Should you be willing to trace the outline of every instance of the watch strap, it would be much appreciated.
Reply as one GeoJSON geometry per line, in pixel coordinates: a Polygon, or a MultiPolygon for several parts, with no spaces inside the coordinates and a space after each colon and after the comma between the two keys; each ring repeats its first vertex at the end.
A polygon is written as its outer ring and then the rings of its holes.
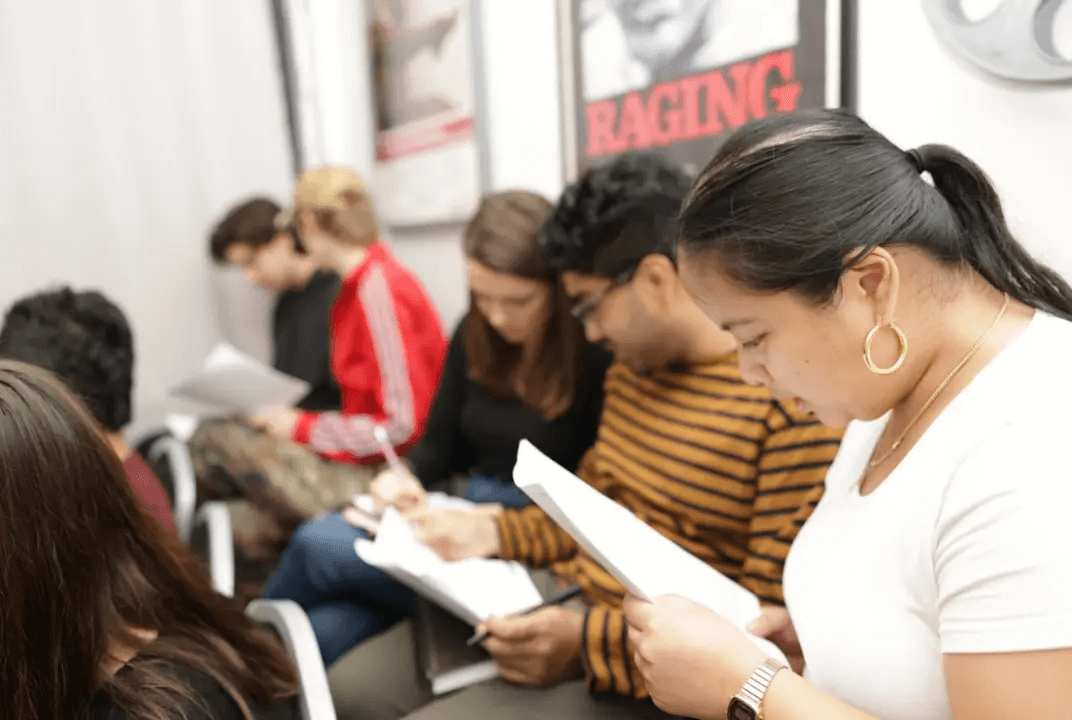
{"type": "Polygon", "coordinates": [[[753,672],[735,698],[754,710],[756,719],[762,717],[760,710],[762,701],[774,677],[780,670],[785,669],[785,665],[772,658],[768,658],[753,672]]]}

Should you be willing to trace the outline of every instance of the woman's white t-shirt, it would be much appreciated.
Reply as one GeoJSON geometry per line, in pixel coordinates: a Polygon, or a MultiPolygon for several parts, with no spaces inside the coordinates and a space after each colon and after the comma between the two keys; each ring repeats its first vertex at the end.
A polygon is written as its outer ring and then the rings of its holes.
{"type": "Polygon", "coordinates": [[[943,677],[942,654],[1015,652],[1072,647],[1072,323],[1036,311],[1029,325],[951,402],[887,479],[868,496],[859,495],[857,483],[888,418],[850,424],[828,476],[826,494],[792,546],[784,574],[784,595],[804,650],[808,680],[840,699],[883,720],[939,720],[952,717],[943,677]]]}

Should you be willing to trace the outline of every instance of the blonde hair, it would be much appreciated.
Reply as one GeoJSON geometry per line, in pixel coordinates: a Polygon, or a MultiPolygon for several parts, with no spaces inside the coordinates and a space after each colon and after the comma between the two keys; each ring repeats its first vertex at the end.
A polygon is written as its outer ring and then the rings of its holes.
{"type": "Polygon", "coordinates": [[[320,229],[334,237],[344,244],[363,247],[377,241],[380,236],[380,228],[367,187],[357,174],[345,168],[330,166],[324,166],[303,172],[299,178],[295,191],[295,211],[311,211],[320,229]]]}

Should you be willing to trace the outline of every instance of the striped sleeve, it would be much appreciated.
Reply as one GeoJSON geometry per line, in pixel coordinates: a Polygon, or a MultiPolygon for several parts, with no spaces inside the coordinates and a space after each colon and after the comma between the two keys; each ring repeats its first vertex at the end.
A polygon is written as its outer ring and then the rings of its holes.
{"type": "Polygon", "coordinates": [[[641,699],[649,695],[641,675],[633,660],[633,650],[628,638],[628,631],[624,616],[620,609],[602,605],[598,605],[589,609],[585,617],[582,632],[581,656],[585,669],[588,691],[594,693],[611,693],[641,699]]]}
{"type": "Polygon", "coordinates": [[[534,568],[544,568],[556,562],[570,559],[578,552],[578,546],[571,536],[563,530],[538,506],[533,505],[522,509],[506,509],[497,516],[500,545],[499,557],[508,560],[516,560],[534,568]]]}
{"type": "Polygon", "coordinates": [[[766,422],[770,431],[763,443],[757,466],[758,471],[756,495],[749,531],[749,540],[740,578],[741,584],[756,594],[762,602],[783,606],[782,574],[791,543],[823,495],[825,475],[837,452],[842,432],[825,427],[817,419],[786,408],[776,401],[766,422]]]}
{"type": "MultiPolygon", "coordinates": [[[[416,415],[405,346],[383,269],[374,265],[365,273],[358,288],[358,295],[368,326],[379,372],[380,396],[383,401],[383,419],[379,421],[386,431],[393,445],[403,445],[412,439],[416,430],[416,415]]],[[[360,457],[379,454],[381,448],[372,433],[377,421],[370,415],[349,415],[337,412],[303,413],[296,424],[294,439],[320,454],[345,452],[360,457]]]]}

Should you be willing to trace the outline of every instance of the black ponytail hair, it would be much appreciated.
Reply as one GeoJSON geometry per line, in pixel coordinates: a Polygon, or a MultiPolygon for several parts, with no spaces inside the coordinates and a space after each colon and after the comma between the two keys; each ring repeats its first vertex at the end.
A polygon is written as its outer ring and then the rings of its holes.
{"type": "Polygon", "coordinates": [[[983,171],[969,159],[949,146],[931,144],[905,152],[853,114],[838,110],[811,110],[773,115],[742,127],[726,142],[696,180],[682,207],[678,247],[683,253],[715,256],[728,277],[760,293],[793,290],[819,304],[832,301],[843,271],[875,247],[899,244],[915,246],[943,264],[970,266],[996,288],[1035,308],[1072,320],[1072,287],[1053,270],[1034,259],[1009,232],[996,191],[983,171]],[[929,173],[933,186],[920,176],[929,173]]]}

